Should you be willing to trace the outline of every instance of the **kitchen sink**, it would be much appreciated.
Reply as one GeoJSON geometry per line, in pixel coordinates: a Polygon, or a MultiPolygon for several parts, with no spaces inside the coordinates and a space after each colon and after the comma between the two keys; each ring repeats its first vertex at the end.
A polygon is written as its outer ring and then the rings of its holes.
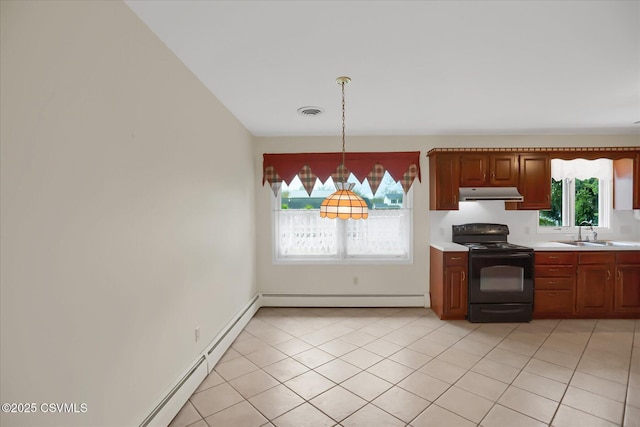
{"type": "Polygon", "coordinates": [[[601,240],[599,241],[557,241],[557,243],[560,243],[575,246],[588,246],[592,247],[605,246],[629,246],[629,244],[621,243],[622,242],[608,241],[601,240]]]}
{"type": "Polygon", "coordinates": [[[556,243],[560,243],[575,246],[602,246],[604,245],[597,242],[589,241],[559,241],[556,243]]]}

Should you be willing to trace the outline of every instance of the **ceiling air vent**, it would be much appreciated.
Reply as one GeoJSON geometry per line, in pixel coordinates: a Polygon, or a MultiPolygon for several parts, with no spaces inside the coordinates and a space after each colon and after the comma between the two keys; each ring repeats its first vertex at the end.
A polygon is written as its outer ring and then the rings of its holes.
{"type": "Polygon", "coordinates": [[[311,106],[304,106],[306,107],[301,107],[296,111],[300,114],[304,116],[315,116],[321,114],[323,111],[323,109],[319,107],[311,106]]]}

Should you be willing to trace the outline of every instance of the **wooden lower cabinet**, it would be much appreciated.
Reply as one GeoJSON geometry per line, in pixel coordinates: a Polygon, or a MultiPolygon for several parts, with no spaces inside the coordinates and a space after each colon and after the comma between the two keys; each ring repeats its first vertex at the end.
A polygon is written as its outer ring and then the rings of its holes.
{"type": "Polygon", "coordinates": [[[573,316],[575,312],[575,296],[574,292],[576,279],[576,268],[577,256],[575,252],[535,252],[534,309],[533,314],[534,318],[546,318],[569,317],[573,316]]]}
{"type": "Polygon", "coordinates": [[[606,314],[612,311],[613,305],[613,278],[614,264],[597,264],[595,265],[582,265],[578,266],[577,275],[577,298],[576,305],[578,314],[606,314]]]}
{"type": "Polygon", "coordinates": [[[576,297],[576,310],[578,314],[594,314],[603,315],[613,312],[615,260],[615,252],[579,252],[578,257],[577,280],[576,297]]]}
{"type": "Polygon", "coordinates": [[[574,298],[574,294],[573,290],[536,290],[535,293],[534,318],[564,317],[573,314],[574,298]]]}
{"type": "Polygon", "coordinates": [[[614,311],[617,313],[626,313],[640,315],[640,252],[623,252],[616,254],[614,311]]]}
{"type": "Polygon", "coordinates": [[[430,249],[430,289],[431,309],[442,319],[463,319],[467,316],[468,302],[468,254],[465,252],[444,252],[432,247],[430,249]]]}
{"type": "MultiPolygon", "coordinates": [[[[534,306],[533,315],[534,319],[552,318],[640,318],[640,251],[537,251],[535,257],[534,306]]],[[[468,306],[468,252],[445,252],[430,246],[430,287],[431,309],[442,319],[466,319],[468,306]]]]}
{"type": "Polygon", "coordinates": [[[640,251],[560,251],[556,252],[535,252],[535,269],[534,318],[640,318],[640,251]]]}

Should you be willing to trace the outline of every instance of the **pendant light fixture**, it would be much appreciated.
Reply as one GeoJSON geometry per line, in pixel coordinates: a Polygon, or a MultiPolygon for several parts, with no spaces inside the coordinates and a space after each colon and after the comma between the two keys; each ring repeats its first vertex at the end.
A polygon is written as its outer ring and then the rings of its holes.
{"type": "Polygon", "coordinates": [[[320,209],[320,217],[333,219],[335,218],[346,219],[364,219],[368,218],[368,207],[365,201],[352,191],[354,183],[347,183],[348,176],[344,176],[346,171],[345,164],[345,86],[352,80],[348,77],[343,76],[337,78],[336,81],[341,87],[342,95],[342,162],[338,168],[338,182],[335,182],[336,191],[325,199],[321,204],[320,209]]]}

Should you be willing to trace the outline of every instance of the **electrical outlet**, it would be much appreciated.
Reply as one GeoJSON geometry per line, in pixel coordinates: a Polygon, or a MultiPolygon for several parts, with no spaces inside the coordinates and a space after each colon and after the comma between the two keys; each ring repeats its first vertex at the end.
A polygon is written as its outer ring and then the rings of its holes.
{"type": "Polygon", "coordinates": [[[353,284],[356,285],[359,283],[359,280],[357,276],[353,276],[353,284]]]}
{"type": "Polygon", "coordinates": [[[195,342],[198,342],[200,338],[200,328],[199,326],[195,328],[195,342]]]}

